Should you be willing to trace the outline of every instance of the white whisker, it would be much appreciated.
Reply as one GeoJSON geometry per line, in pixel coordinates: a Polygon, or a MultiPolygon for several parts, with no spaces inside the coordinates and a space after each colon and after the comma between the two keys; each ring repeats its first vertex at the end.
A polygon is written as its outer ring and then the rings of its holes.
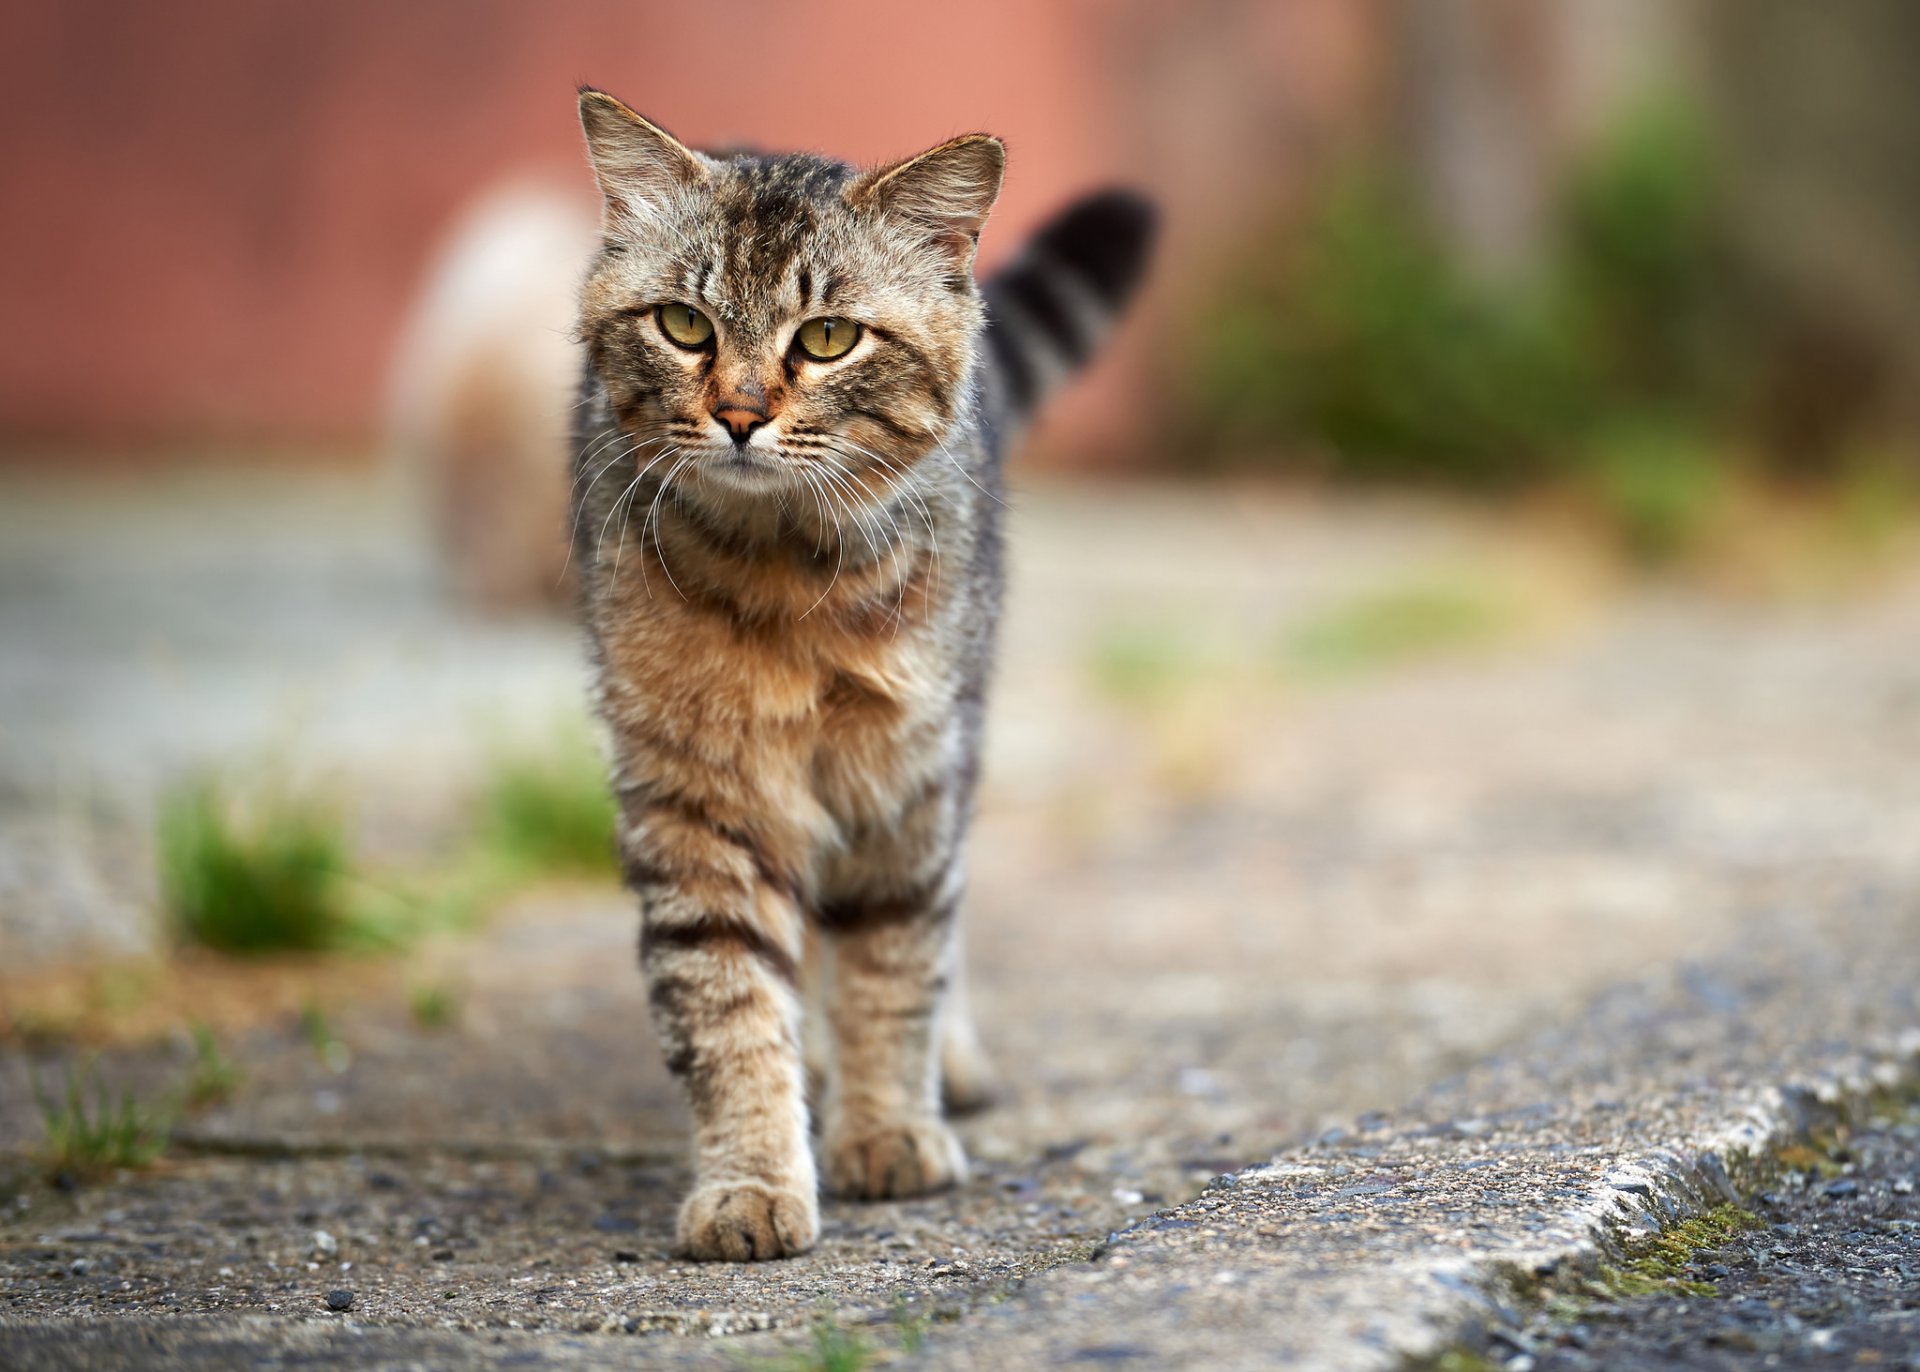
{"type": "MultiPolygon", "coordinates": [[[[943,560],[937,533],[936,521],[924,493],[919,489],[914,472],[883,455],[865,448],[839,435],[834,435],[828,446],[836,439],[899,477],[897,489],[906,500],[910,509],[916,508],[926,528],[931,551],[932,596],[938,598],[943,560]]],[[[896,604],[895,627],[896,637],[902,621],[906,580],[902,577],[896,604]]],[[[844,458],[836,447],[834,451],[844,458]]]]}
{"type": "Polygon", "coordinates": [[[942,440],[936,444],[937,450],[941,452],[962,476],[984,495],[1006,509],[1006,502],[981,484],[953,455],[942,440]]]}
{"type": "MultiPolygon", "coordinates": [[[[619,572],[624,549],[624,541],[631,510],[631,500],[630,495],[627,499],[627,509],[621,520],[621,533],[616,546],[616,557],[612,575],[612,587],[617,588],[619,572]]],[[[677,447],[668,449],[649,460],[641,470],[635,481],[643,479],[658,463],[683,450],[677,447]]]]}
{"type": "MultiPolygon", "coordinates": [[[[843,535],[836,539],[838,550],[835,569],[828,586],[808,609],[797,618],[802,621],[810,615],[832,592],[839,578],[844,561],[845,547],[845,539],[843,535]]],[[[821,489],[831,497],[832,489],[823,485],[821,489]]]]}
{"type": "MultiPolygon", "coordinates": [[[[643,526],[641,535],[643,554],[650,526],[654,531],[654,545],[664,573],[675,590],[684,601],[686,596],[673,577],[665,555],[664,546],[659,533],[658,515],[661,504],[673,480],[684,468],[695,460],[694,454],[678,458],[661,482],[643,526]]],[[[642,561],[643,579],[650,600],[652,596],[650,585],[646,577],[646,563],[642,561]]]]}
{"type": "MultiPolygon", "coordinates": [[[[612,456],[594,472],[585,492],[581,495],[574,509],[563,565],[555,582],[556,587],[563,581],[571,563],[571,557],[578,534],[580,517],[584,514],[593,489],[605,473],[643,448],[657,442],[666,441],[664,436],[635,443],[612,456]]],[[[578,490],[579,482],[586,477],[583,472],[574,482],[574,488],[578,490]]]]}

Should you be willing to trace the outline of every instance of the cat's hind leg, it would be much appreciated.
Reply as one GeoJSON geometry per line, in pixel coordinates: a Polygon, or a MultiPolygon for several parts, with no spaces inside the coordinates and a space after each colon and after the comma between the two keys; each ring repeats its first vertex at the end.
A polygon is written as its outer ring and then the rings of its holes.
{"type": "Polygon", "coordinates": [[[805,930],[802,972],[802,1049],[805,1078],[805,1096],[811,1115],[816,1118],[825,1099],[830,1077],[832,1055],[831,1030],[827,1010],[827,952],[818,929],[809,923],[805,930]]]}
{"type": "Polygon", "coordinates": [[[970,1115],[990,1107],[999,1097],[998,1075],[980,1040],[967,991],[964,959],[956,941],[948,987],[939,1022],[939,1057],[942,1101],[948,1116],[970,1115]]]}

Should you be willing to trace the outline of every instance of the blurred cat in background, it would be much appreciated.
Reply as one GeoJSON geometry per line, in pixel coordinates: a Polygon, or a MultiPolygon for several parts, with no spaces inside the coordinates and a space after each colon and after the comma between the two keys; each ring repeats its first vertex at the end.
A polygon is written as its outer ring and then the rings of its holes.
{"type": "Polygon", "coordinates": [[[492,190],[463,213],[432,258],[425,286],[402,333],[393,368],[390,413],[391,446],[430,511],[449,588],[462,603],[495,612],[562,606],[569,598],[563,576],[566,554],[566,477],[554,454],[563,452],[572,427],[572,405],[582,362],[574,331],[578,284],[600,241],[598,212],[590,195],[529,180],[513,180],[492,190]]]}

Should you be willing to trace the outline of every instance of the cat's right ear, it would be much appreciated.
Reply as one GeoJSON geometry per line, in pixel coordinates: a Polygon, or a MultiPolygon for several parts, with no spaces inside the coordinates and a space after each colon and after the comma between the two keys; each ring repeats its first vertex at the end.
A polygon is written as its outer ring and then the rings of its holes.
{"type": "Polygon", "coordinates": [[[704,183],[710,178],[706,160],[609,94],[585,86],[579,90],[579,113],[595,175],[610,208],[619,207],[644,214],[647,208],[665,201],[681,190],[704,183]]]}

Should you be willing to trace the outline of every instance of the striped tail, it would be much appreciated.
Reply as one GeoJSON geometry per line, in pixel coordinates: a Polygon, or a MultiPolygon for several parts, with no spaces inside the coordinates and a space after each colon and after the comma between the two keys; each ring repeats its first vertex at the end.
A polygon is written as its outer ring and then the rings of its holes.
{"type": "Polygon", "coordinates": [[[1158,217],[1152,203],[1126,190],[1107,190],[1080,200],[1042,227],[1015,259],[986,282],[988,364],[986,389],[989,411],[1002,433],[1018,428],[1048,396],[1093,357],[1145,275],[1158,217]]]}

